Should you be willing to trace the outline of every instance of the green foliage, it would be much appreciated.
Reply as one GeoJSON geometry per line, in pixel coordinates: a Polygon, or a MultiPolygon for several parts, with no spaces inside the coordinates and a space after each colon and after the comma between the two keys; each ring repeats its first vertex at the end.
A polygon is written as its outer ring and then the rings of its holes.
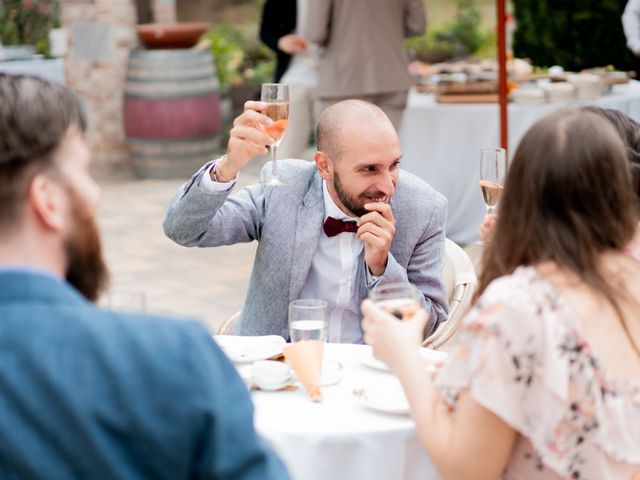
{"type": "Polygon", "coordinates": [[[31,44],[36,46],[37,50],[43,53],[48,49],[48,33],[50,29],[60,25],[60,8],[58,0],[3,0],[0,4],[0,42],[5,45],[31,44]]]}
{"type": "Polygon", "coordinates": [[[560,65],[569,70],[576,70],[609,64],[613,64],[622,69],[633,69],[635,61],[627,48],[621,22],[621,16],[627,0],[583,0],[579,2],[572,0],[513,0],[515,10],[516,28],[514,35],[514,54],[519,57],[530,58],[535,65],[545,66],[560,65]]]}
{"type": "Polygon", "coordinates": [[[405,44],[407,49],[415,54],[416,59],[430,63],[437,63],[455,57],[464,55],[466,52],[459,43],[452,41],[451,37],[443,33],[442,30],[430,29],[425,35],[406,40],[405,44]]]}
{"type": "Polygon", "coordinates": [[[479,10],[476,8],[474,0],[457,0],[457,14],[449,28],[450,34],[461,43],[469,53],[474,53],[479,49],[483,42],[483,35],[480,29],[482,19],[479,10]]]}
{"type": "Polygon", "coordinates": [[[227,24],[222,24],[209,31],[205,37],[211,41],[211,48],[222,92],[226,92],[231,85],[239,85],[246,84],[257,85],[269,81],[273,76],[275,62],[271,51],[263,45],[254,37],[248,37],[237,27],[227,24]]]}
{"type": "Polygon", "coordinates": [[[406,47],[415,52],[418,59],[429,62],[436,62],[455,57],[463,57],[477,52],[486,42],[488,35],[482,32],[482,17],[475,4],[475,0],[457,0],[457,14],[453,19],[442,26],[429,28],[425,35],[406,40],[406,47]]]}

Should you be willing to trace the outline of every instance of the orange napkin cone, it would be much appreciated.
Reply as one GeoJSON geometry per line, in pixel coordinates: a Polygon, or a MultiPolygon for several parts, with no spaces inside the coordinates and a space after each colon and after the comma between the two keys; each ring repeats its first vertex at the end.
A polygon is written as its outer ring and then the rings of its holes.
{"type": "Polygon", "coordinates": [[[312,401],[317,402],[322,401],[322,396],[319,385],[323,355],[324,342],[317,340],[303,340],[284,347],[284,355],[286,361],[296,373],[299,379],[310,396],[312,401]]]}

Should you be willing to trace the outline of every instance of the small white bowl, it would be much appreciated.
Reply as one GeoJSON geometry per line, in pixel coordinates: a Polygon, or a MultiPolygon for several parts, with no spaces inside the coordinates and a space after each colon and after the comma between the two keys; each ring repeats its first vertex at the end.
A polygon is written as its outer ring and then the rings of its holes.
{"type": "Polygon", "coordinates": [[[571,100],[575,97],[575,86],[567,82],[559,82],[555,83],[550,83],[544,87],[547,97],[550,102],[563,102],[571,100]]]}
{"type": "Polygon", "coordinates": [[[288,385],[291,380],[291,372],[289,366],[282,362],[266,360],[254,362],[252,370],[251,383],[263,390],[272,391],[278,390],[288,385]]]}
{"type": "Polygon", "coordinates": [[[252,377],[252,384],[265,391],[276,391],[281,389],[287,386],[291,381],[290,377],[283,380],[274,380],[267,377],[259,377],[254,374],[252,377]]]}
{"type": "Polygon", "coordinates": [[[545,103],[546,99],[544,90],[540,88],[519,88],[512,91],[510,95],[512,99],[515,103],[524,104],[538,104],[545,103]]]}
{"type": "Polygon", "coordinates": [[[575,86],[576,90],[577,98],[583,100],[596,100],[603,92],[603,84],[602,80],[598,75],[587,73],[582,73],[578,74],[570,75],[567,78],[568,82],[575,86]]]}
{"type": "Polygon", "coordinates": [[[267,379],[269,380],[282,382],[286,379],[290,378],[290,369],[288,365],[282,362],[270,360],[263,360],[261,361],[257,361],[253,363],[253,368],[252,372],[254,376],[267,379]]]}

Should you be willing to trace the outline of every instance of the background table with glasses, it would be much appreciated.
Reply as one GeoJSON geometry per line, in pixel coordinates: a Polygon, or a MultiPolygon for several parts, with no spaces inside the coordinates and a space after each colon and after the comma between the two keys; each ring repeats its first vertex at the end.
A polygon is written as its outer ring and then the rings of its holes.
{"type": "MultiPolygon", "coordinates": [[[[479,164],[481,147],[499,146],[499,119],[498,106],[494,104],[438,104],[433,95],[411,91],[400,134],[403,155],[402,168],[421,177],[448,198],[447,236],[458,243],[470,243],[476,240],[478,228],[486,212],[479,186],[479,164]]],[[[538,105],[509,104],[509,154],[512,155],[518,142],[527,129],[540,118],[562,107],[592,105],[619,110],[640,121],[640,82],[633,81],[626,85],[614,86],[611,92],[591,102],[549,103],[538,105]]]]}
{"type": "Polygon", "coordinates": [[[353,393],[354,389],[376,385],[382,389],[387,382],[398,382],[390,373],[377,370],[363,363],[372,354],[369,345],[325,344],[325,356],[328,360],[339,360],[344,365],[343,380],[339,384],[322,388],[324,399],[323,403],[312,403],[302,387],[295,391],[262,392],[256,391],[252,395],[255,406],[255,422],[257,430],[272,446],[285,462],[294,480],[419,480],[434,480],[440,478],[419,442],[413,420],[407,415],[399,415],[379,412],[363,406],[353,393]]]}

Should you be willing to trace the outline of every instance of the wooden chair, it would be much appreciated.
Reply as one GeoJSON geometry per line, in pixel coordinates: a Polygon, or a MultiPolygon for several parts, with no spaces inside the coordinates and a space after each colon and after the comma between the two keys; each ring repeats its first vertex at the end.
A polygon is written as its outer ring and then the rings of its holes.
{"type": "Polygon", "coordinates": [[[446,253],[445,265],[443,271],[443,278],[448,295],[449,305],[448,319],[440,325],[436,331],[423,342],[423,346],[436,349],[442,347],[456,332],[463,318],[470,306],[477,281],[474,265],[469,257],[463,249],[451,240],[446,239],[445,243],[446,253]]]}

